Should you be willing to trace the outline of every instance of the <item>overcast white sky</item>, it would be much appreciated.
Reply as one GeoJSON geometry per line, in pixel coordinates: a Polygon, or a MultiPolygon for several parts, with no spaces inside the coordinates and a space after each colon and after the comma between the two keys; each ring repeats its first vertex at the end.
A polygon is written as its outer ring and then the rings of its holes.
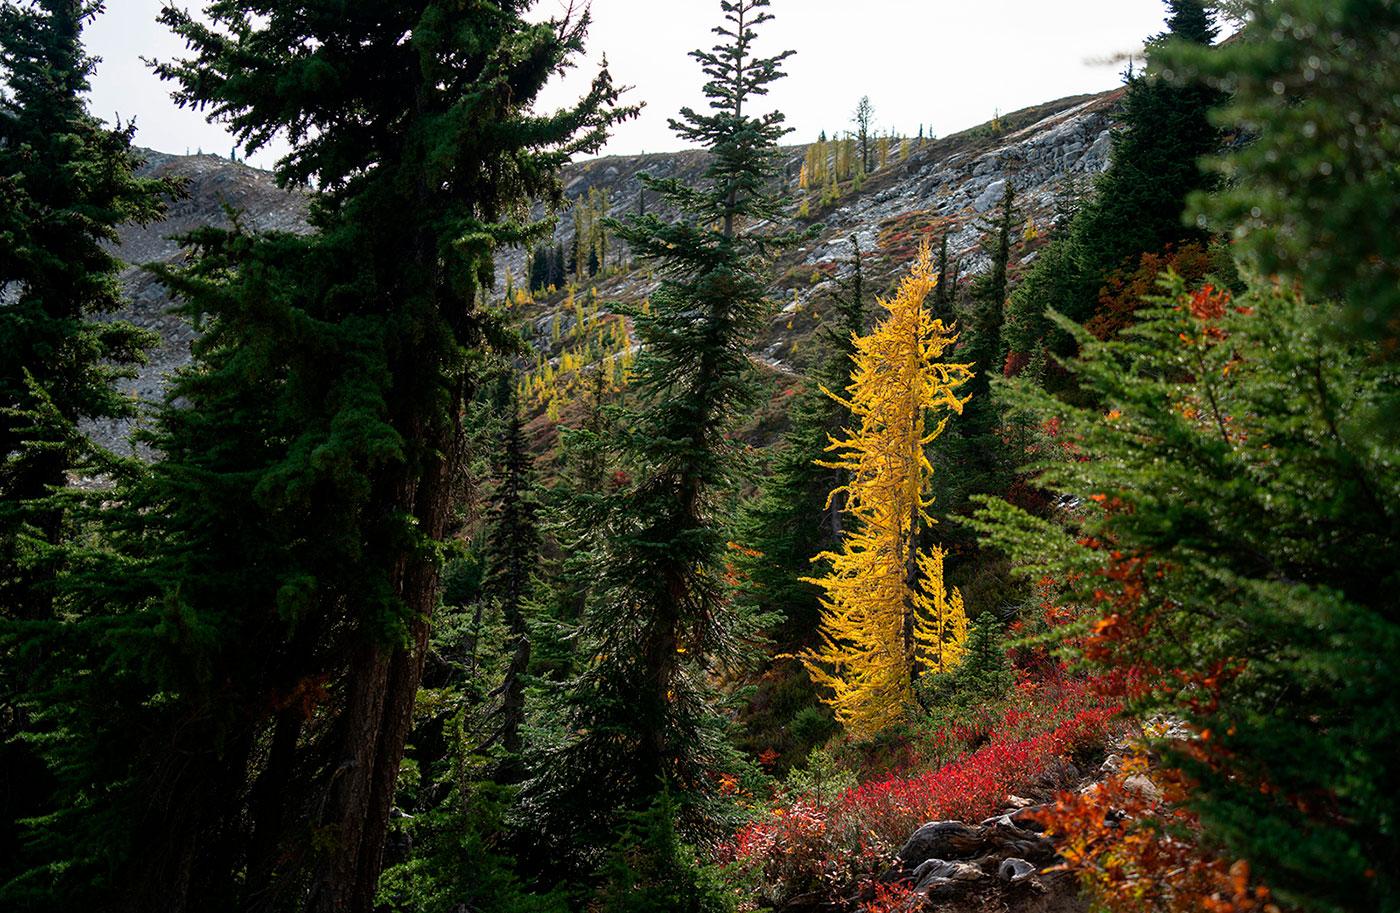
{"type": "MultiPolygon", "coordinates": [[[[774,21],[765,27],[762,53],[789,48],[797,51],[769,97],[769,105],[786,112],[793,142],[812,140],[820,130],[843,131],[861,94],[871,96],[879,127],[914,134],[921,123],[941,136],[988,120],[996,109],[1005,112],[1068,95],[1110,88],[1118,84],[1121,62],[1105,62],[1137,50],[1145,37],[1163,29],[1162,0],[773,0],[774,21]]],[[[719,20],[717,0],[592,0],[594,20],[586,62],[548,90],[541,103],[554,108],[582,91],[605,54],[617,82],[635,87],[628,98],[647,103],[641,118],[618,128],[606,151],[619,154],[677,149],[666,122],[683,104],[700,105],[701,73],[686,51],[713,43],[709,28],[719,20]]],[[[108,10],[86,33],[91,52],[103,58],[93,82],[92,110],[106,120],[136,118],[139,143],[165,152],[206,151],[228,155],[232,142],[221,126],[206,124],[201,114],[176,109],[165,86],[141,63],[139,57],[173,58],[181,55],[183,45],[153,21],[163,0],[108,0],[108,10]]],[[[542,18],[560,12],[566,0],[537,0],[536,11],[542,18]]],[[[253,156],[254,163],[270,166],[276,150],[253,156]]],[[[194,8],[201,0],[176,0],[194,8]]]]}

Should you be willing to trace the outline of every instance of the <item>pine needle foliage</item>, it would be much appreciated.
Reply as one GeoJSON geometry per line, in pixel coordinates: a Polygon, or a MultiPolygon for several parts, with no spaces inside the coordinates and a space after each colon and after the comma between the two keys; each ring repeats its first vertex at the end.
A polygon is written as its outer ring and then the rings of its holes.
{"type": "Polygon", "coordinates": [[[489,351],[506,343],[487,303],[497,248],[540,238],[547,227],[529,220],[531,201],[559,202],[558,167],[576,152],[597,149],[621,112],[606,69],[577,104],[543,116],[531,110],[538,91],[580,52],[587,22],[530,22],[524,1],[466,5],[450,0],[349,4],[336,0],[217,0],[200,16],[167,7],[161,19],[188,44],[190,58],[157,65],[181,102],[224,118],[249,150],[285,135],[292,148],[276,169],[279,182],[312,188],[310,234],[201,229],[188,239],[188,262],[160,273],[202,332],[193,366],[177,379],[151,442],[164,457],[147,477],[112,494],[101,547],[79,552],[62,586],[63,619],[37,638],[49,672],[44,692],[34,695],[66,804],[36,829],[45,859],[24,885],[25,901],[41,909],[366,911],[372,909],[392,800],[438,597],[440,561],[463,472],[461,415],[489,351]]]}
{"type": "Polygon", "coordinates": [[[525,720],[525,677],[530,667],[532,647],[527,615],[527,602],[531,594],[541,543],[534,467],[517,398],[511,395],[504,409],[501,446],[496,458],[496,484],[489,503],[489,529],[487,539],[487,574],[484,582],[485,596],[498,607],[510,638],[510,659],[497,695],[500,703],[492,710],[497,721],[491,738],[506,754],[499,777],[508,780],[518,775],[523,744],[521,730],[525,720]]]}
{"type": "Polygon", "coordinates": [[[1400,648],[1395,555],[1400,544],[1400,460],[1378,417],[1397,380],[1394,364],[1375,358],[1375,346],[1339,341],[1332,332],[1346,305],[1306,303],[1293,288],[1256,278],[1239,298],[1208,286],[1191,292],[1174,276],[1165,296],[1150,301],[1139,324],[1104,342],[1060,318],[1082,350],[1070,367],[1088,402],[1073,402],[1018,381],[1004,390],[1013,405],[1054,426],[1065,448],[1051,448],[1036,465],[1039,483],[1058,496],[1061,510],[1049,519],[1035,517],[1003,501],[988,499],[974,526],[1066,610],[1078,612],[1075,653],[1122,676],[1129,710],[1143,720],[1167,714],[1194,727],[1196,739],[1160,745],[1193,783],[1187,802],[1200,818],[1209,847],[1230,861],[1242,859],[1288,908],[1324,911],[1400,910],[1400,844],[1396,837],[1400,678],[1392,658],[1400,648]]]}
{"type": "Polygon", "coordinates": [[[1009,298],[1003,348],[1024,356],[1046,349],[1063,355],[1071,342],[1045,314],[1050,307],[1081,323],[1093,315],[1104,280],[1121,267],[1131,269],[1142,253],[1158,253],[1169,244],[1205,240],[1201,227],[1184,225],[1182,215],[1189,194],[1213,187],[1214,179],[1200,170],[1200,159],[1219,150],[1222,134],[1209,120],[1210,109],[1221,102],[1220,92],[1200,80],[1185,80],[1155,65],[1175,46],[1189,45],[1200,51],[1210,46],[1217,32],[1202,0],[1166,0],[1168,30],[1147,40],[1148,72],[1128,72],[1122,106],[1112,138],[1109,168],[1095,180],[1095,195],[1080,208],[1066,230],[1053,239],[1009,298]]]}
{"type": "Polygon", "coordinates": [[[708,675],[743,658],[754,625],[728,599],[723,570],[727,525],[725,489],[731,484],[735,446],[727,436],[753,397],[748,345],[764,312],[767,262],[776,239],[746,230],[780,215],[780,202],[770,191],[777,173],[777,142],[786,131],[781,113],[754,115],[749,109],[780,75],[785,53],[765,58],[753,54],[756,29],[771,19],[767,0],[724,0],[716,48],[692,52],[707,78],[708,113],[685,108],[671,126],[681,140],[708,148],[712,156],[701,186],[691,187],[673,179],[645,181],[681,218],[668,224],[652,214],[613,225],[636,256],[648,259],[661,281],[646,310],[632,313],[641,347],[634,370],[627,434],[622,442],[628,482],[611,495],[601,522],[602,546],[594,561],[594,579],[578,637],[590,659],[570,688],[566,714],[571,737],[562,745],[546,747],[537,781],[527,791],[527,811],[576,853],[602,850],[613,841],[626,813],[646,810],[664,788],[672,791],[689,836],[702,831],[713,818],[716,789],[713,773],[729,748],[708,675]]]}
{"type": "Polygon", "coordinates": [[[120,304],[120,263],[110,250],[122,223],[147,223],[160,216],[166,198],[179,192],[175,182],[135,175],[141,160],[132,146],[132,125],[109,127],[88,112],[85,97],[96,62],[82,47],[82,30],[102,9],[101,3],[60,0],[0,3],[0,709],[0,829],[0,885],[24,870],[30,861],[22,840],[22,820],[50,812],[52,778],[44,771],[35,745],[29,743],[33,711],[22,695],[38,685],[39,654],[17,648],[30,626],[51,620],[55,607],[54,581],[64,566],[61,544],[80,529],[73,502],[83,496],[66,488],[71,476],[121,473],[134,468],[102,452],[79,430],[80,423],[133,417],[137,402],[117,389],[120,381],[131,376],[155,335],[109,315],[120,304]]]}
{"type": "Polygon", "coordinates": [[[1265,273],[1286,273],[1316,299],[1335,298],[1347,303],[1339,329],[1383,342],[1391,356],[1400,351],[1400,239],[1390,227],[1400,222],[1400,182],[1393,163],[1400,157],[1400,69],[1393,65],[1400,42],[1400,6],[1391,0],[1286,0],[1282,2],[1246,1],[1240,14],[1248,23],[1237,39],[1213,51],[1187,45],[1170,48],[1161,69],[1178,77],[1206,78],[1227,95],[1212,118],[1220,128],[1245,138],[1208,164],[1225,183],[1222,193],[1192,197],[1192,215],[1220,231],[1230,231],[1249,264],[1265,273]]]}
{"type": "Polygon", "coordinates": [[[810,572],[812,554],[836,548],[842,534],[843,495],[829,496],[842,485],[843,472],[820,464],[830,440],[852,421],[844,405],[824,391],[841,387],[848,379],[855,341],[863,331],[865,319],[863,254],[854,235],[851,269],[821,330],[822,358],[788,409],[791,427],[771,461],[771,473],[763,480],[761,494],[743,506],[737,528],[743,550],[736,554],[743,596],[759,610],[776,616],[777,636],[785,642],[809,643],[816,630],[820,607],[818,589],[805,579],[810,572]]]}
{"type": "Polygon", "coordinates": [[[932,524],[927,491],[933,468],[925,451],[968,402],[956,392],[973,377],[970,365],[940,362],[939,358],[956,343],[956,335],[927,309],[925,301],[936,285],[936,271],[927,245],[892,299],[878,302],[889,312],[869,335],[857,339],[847,399],[833,396],[847,408],[858,425],[828,447],[836,455],[821,464],[847,473],[847,482],[831,493],[846,496],[845,513],[851,522],[839,550],[818,555],[830,568],[812,581],[824,589],[821,645],[802,654],[803,661],[840,722],[854,735],[869,738],[900,719],[913,701],[913,671],[935,674],[956,669],[967,637],[967,620],[959,591],[948,592],[943,581],[943,550],[919,548],[920,529],[932,524]]]}
{"type": "Polygon", "coordinates": [[[117,276],[123,266],[109,249],[121,224],[150,222],[163,211],[165,197],[178,189],[171,181],[135,176],[140,160],[132,146],[133,126],[108,127],[87,112],[85,98],[96,61],[83,51],[82,30],[103,5],[79,0],[45,0],[39,3],[0,3],[0,193],[0,438],[0,606],[7,617],[31,620],[48,615],[48,598],[39,591],[50,571],[34,566],[22,552],[25,535],[52,546],[62,537],[63,513],[45,497],[81,459],[82,444],[67,440],[62,428],[86,420],[131,417],[136,404],[117,390],[116,382],[130,375],[154,337],[127,322],[98,318],[118,307],[121,294],[117,276]]]}

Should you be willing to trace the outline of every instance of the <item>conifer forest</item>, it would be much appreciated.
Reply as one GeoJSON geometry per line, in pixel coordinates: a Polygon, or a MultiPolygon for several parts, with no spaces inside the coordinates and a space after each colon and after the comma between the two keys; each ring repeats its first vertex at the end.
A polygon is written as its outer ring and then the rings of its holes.
{"type": "MultiPolygon", "coordinates": [[[[662,112],[609,68],[596,23],[614,0],[171,0],[152,23],[179,53],[135,47],[164,104],[226,129],[232,154],[148,149],[136,123],[96,109],[95,24],[136,15],[125,0],[0,0],[0,911],[32,913],[1400,913],[1400,0],[1160,0],[1159,25],[1095,94],[1047,100],[940,137],[926,123],[892,124],[875,89],[828,100],[825,130],[796,130],[774,100],[794,86],[805,4],[781,0],[682,0],[711,22],[658,70],[685,76],[701,103],[662,112]],[[667,117],[678,151],[613,155],[609,138],[647,116],[667,117]]],[[[994,55],[999,36],[948,31],[929,46],[972,45],[994,55]]],[[[918,67],[873,47],[852,47],[863,68],[918,67]]]]}

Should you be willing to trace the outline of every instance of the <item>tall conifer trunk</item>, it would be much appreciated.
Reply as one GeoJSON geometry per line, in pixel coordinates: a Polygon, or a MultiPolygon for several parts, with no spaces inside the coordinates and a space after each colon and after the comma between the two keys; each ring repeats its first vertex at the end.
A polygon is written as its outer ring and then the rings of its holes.
{"type": "Polygon", "coordinates": [[[537,92],[581,50],[587,22],[528,22],[525,0],[465,5],[454,0],[395,0],[370,5],[324,0],[211,2],[202,18],[168,7],[160,18],[187,42],[191,58],[156,65],[180,101],[226,119],[250,152],[277,135],[290,136],[291,152],[277,164],[279,181],[312,188],[312,232],[300,234],[205,228],[191,235],[187,264],[160,272],[188,314],[205,322],[194,366],[174,382],[181,405],[163,411],[153,440],[166,459],[113,495],[100,519],[112,531],[111,562],[92,573],[130,574],[103,591],[88,578],[69,582],[68,601],[85,624],[81,637],[53,631],[61,687],[43,695],[68,796],[85,814],[53,824],[46,877],[62,909],[363,912],[373,909],[387,829],[438,593],[438,562],[461,469],[460,412],[479,361],[503,336],[485,304],[499,247],[539,241],[548,226],[527,221],[531,202],[561,203],[558,168],[574,154],[597,150],[614,122],[627,115],[605,69],[573,108],[543,118],[532,113],[537,92]]]}

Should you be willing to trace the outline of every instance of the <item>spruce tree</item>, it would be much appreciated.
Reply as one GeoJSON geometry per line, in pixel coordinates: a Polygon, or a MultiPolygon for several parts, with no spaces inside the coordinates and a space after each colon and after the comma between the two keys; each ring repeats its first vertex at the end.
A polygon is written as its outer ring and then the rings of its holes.
{"type": "Polygon", "coordinates": [[[945,230],[940,237],[937,273],[937,284],[934,291],[934,311],[937,318],[950,322],[953,315],[953,307],[956,297],[960,266],[960,261],[955,260],[950,263],[948,249],[948,234],[945,230]]]}
{"type": "Polygon", "coordinates": [[[993,611],[985,611],[971,622],[965,659],[954,676],[953,688],[971,703],[994,701],[1010,690],[1015,680],[1002,638],[1001,623],[993,611]]]}
{"type": "Polygon", "coordinates": [[[491,499],[487,546],[487,574],[484,593],[498,608],[511,640],[508,665],[501,685],[492,742],[498,743],[506,756],[502,773],[506,780],[513,779],[519,774],[523,744],[521,730],[525,720],[525,678],[530,666],[531,642],[526,613],[540,547],[533,462],[524,433],[524,425],[518,401],[512,396],[506,408],[503,436],[497,458],[496,484],[491,499]]]}
{"type": "Polygon", "coordinates": [[[0,802],[0,884],[19,872],[25,863],[17,820],[46,813],[50,780],[31,746],[16,738],[29,729],[31,708],[20,696],[38,671],[36,655],[12,649],[22,628],[53,617],[53,578],[61,571],[60,545],[76,531],[68,506],[78,493],[65,491],[71,473],[113,473],[111,459],[97,453],[79,429],[79,422],[130,417],[136,405],[115,386],[141,358],[152,335],[104,316],[120,303],[119,262],[109,250],[122,223],[151,221],[162,212],[164,198],[178,190],[171,182],[135,176],[140,159],[131,145],[133,125],[109,128],[88,113],[85,98],[95,61],[83,51],[82,30],[102,9],[101,3],[47,0],[36,3],[0,3],[0,636],[0,781],[7,784],[0,802]]]}
{"type": "Polygon", "coordinates": [[[49,691],[36,696],[68,803],[40,832],[47,858],[16,891],[40,908],[364,911],[372,910],[390,809],[438,592],[438,562],[461,475],[461,407],[474,385],[481,352],[501,336],[484,305],[498,247],[538,240],[548,226],[521,221],[531,199],[560,202],[557,168],[576,152],[597,149],[619,112],[606,70],[575,106],[547,116],[531,112],[536,93],[580,51],[587,21],[530,23],[524,1],[467,7],[447,0],[409,0],[353,9],[336,0],[228,0],[210,5],[201,19],[168,7],[161,19],[189,44],[192,58],[157,65],[182,102],[228,120],[241,145],[253,151],[280,133],[292,141],[276,172],[281,183],[313,187],[312,232],[303,235],[203,229],[191,236],[188,265],[162,272],[187,313],[204,327],[194,366],[177,380],[152,442],[165,457],[148,476],[118,491],[103,516],[107,542],[63,582],[67,616],[40,640],[50,662],[49,691]]]}
{"type": "MultiPolygon", "coordinates": [[[[1044,519],[990,498],[975,525],[988,543],[1011,556],[1027,579],[1045,581],[1054,604],[1077,614],[1074,652],[1098,667],[1127,676],[1126,709],[1140,721],[1170,717],[1192,726],[1193,738],[1153,740],[1189,782],[1181,801],[1200,818],[1204,848],[1225,861],[1247,860],[1249,871],[1291,909],[1349,911],[1395,910],[1400,902],[1400,844],[1393,825],[1400,810],[1400,767],[1394,747],[1400,737],[1400,675],[1390,658],[1400,649],[1395,555],[1400,546],[1400,479],[1395,444],[1375,434],[1376,412],[1400,381],[1394,363],[1376,358],[1377,348],[1333,337],[1343,306],[1302,301],[1294,287],[1258,278],[1241,298],[1208,286],[1189,293],[1177,278],[1169,295],[1139,312],[1139,324],[1105,342],[1066,322],[1082,353],[1070,366],[1081,394],[1056,397],[1025,382],[1007,386],[1008,400],[1041,422],[1054,420],[1075,449],[1042,452],[1037,481],[1055,495],[1060,508],[1044,519]]],[[[1170,873],[1160,873],[1162,884],[1144,883],[1143,906],[1170,899],[1170,873]]],[[[1158,833],[1150,821],[1132,839],[1158,833]]]]}
{"type": "Polygon", "coordinates": [[[836,548],[841,537],[843,494],[830,494],[843,484],[843,473],[818,463],[827,457],[827,446],[851,421],[849,409],[825,392],[842,390],[848,382],[855,339],[864,331],[864,262],[856,237],[852,236],[851,272],[843,281],[820,334],[823,356],[790,407],[790,428],[773,457],[771,473],[763,480],[760,494],[744,506],[738,521],[739,540],[748,549],[735,559],[741,567],[744,596],[757,610],[776,614],[782,641],[808,643],[815,631],[820,607],[817,588],[803,579],[810,575],[813,555],[836,548]]]}
{"type": "Polygon", "coordinates": [[[548,285],[558,289],[563,289],[566,283],[567,273],[565,254],[562,242],[557,242],[553,249],[550,261],[549,278],[548,285]]]}
{"type": "Polygon", "coordinates": [[[1221,127],[1248,141],[1234,143],[1210,167],[1224,178],[1225,192],[1193,198],[1192,213],[1216,230],[1229,231],[1250,264],[1268,274],[1281,273],[1302,284],[1313,297],[1346,301],[1339,329],[1383,343],[1392,355],[1400,350],[1400,239],[1391,227],[1400,222],[1400,196],[1394,163],[1400,156],[1400,78],[1393,60],[1400,41],[1400,8],[1391,0],[1356,0],[1340,5],[1311,0],[1244,1],[1248,24],[1237,39],[1210,53],[1187,45],[1171,48],[1162,65],[1180,76],[1203,77],[1230,93],[1215,119],[1221,127]]]}
{"type": "MultiPolygon", "coordinates": [[[[1014,241],[1013,237],[1020,220],[1013,175],[1008,174],[1005,189],[995,211],[978,222],[982,232],[980,248],[990,261],[986,269],[972,279],[959,326],[962,341],[955,358],[971,363],[975,372],[966,387],[971,398],[951,432],[933,443],[932,450],[940,464],[950,467],[950,471],[938,474],[934,481],[940,513],[947,516],[967,513],[972,495],[1003,493],[1012,481],[1015,458],[1003,436],[1001,403],[993,396],[991,378],[1002,375],[1001,340],[1009,282],[1009,267],[1014,241]]],[[[966,547],[972,545],[955,526],[944,540],[966,547]]]]}
{"type": "Polygon", "coordinates": [[[1008,174],[995,216],[982,222],[981,249],[990,259],[989,268],[972,283],[972,312],[964,329],[966,344],[958,354],[975,365],[976,374],[969,384],[968,391],[974,397],[960,426],[971,432],[985,433],[993,423],[989,392],[991,377],[1000,373],[1000,342],[1008,290],[1008,270],[1012,249],[1012,235],[1019,218],[1015,200],[1014,176],[1008,174]]]}
{"type": "Polygon", "coordinates": [[[538,246],[534,251],[530,259],[529,288],[530,292],[541,292],[549,285],[550,249],[545,246],[538,246]]]}
{"type": "Polygon", "coordinates": [[[32,620],[48,615],[41,579],[46,574],[20,555],[23,536],[54,546],[60,538],[63,511],[44,498],[50,490],[65,485],[83,444],[63,431],[85,420],[131,417],[135,404],[117,390],[116,382],[129,375],[153,337],[128,323],[97,318],[119,306],[121,264],[109,250],[120,224],[155,220],[163,210],[163,198],[176,188],[168,181],[135,177],[140,160],[131,145],[134,124],[110,129],[87,112],[85,99],[95,62],[82,48],[81,31],[103,5],[84,0],[46,0],[34,4],[7,2],[0,6],[0,186],[0,386],[0,611],[11,617],[32,620]]]}
{"type": "Polygon", "coordinates": [[[751,400],[751,368],[747,348],[764,311],[765,267],[775,240],[746,230],[759,221],[779,218],[780,207],[769,188],[777,173],[777,142],[786,131],[779,113],[755,115],[749,109],[778,77],[786,53],[764,58],[752,53],[758,27],[771,19],[767,0],[722,0],[721,45],[693,53],[707,77],[708,113],[685,108],[671,126],[681,139],[711,151],[703,185],[690,187],[675,179],[645,181],[681,218],[669,224],[653,215],[613,226],[634,253],[652,261],[661,280],[648,309],[632,314],[641,346],[632,384],[639,404],[631,410],[624,446],[628,482],[611,496],[602,528],[604,543],[594,565],[595,582],[578,635],[588,662],[569,689],[566,743],[542,748],[536,780],[527,788],[527,811],[557,848],[585,858],[611,844],[626,814],[644,811],[668,788],[675,797],[688,834],[704,833],[713,822],[716,787],[712,774],[728,750],[724,726],[708,681],[708,672],[739,660],[750,637],[749,624],[727,597],[722,579],[726,528],[724,489],[730,485],[734,446],[726,436],[751,400]]]}

